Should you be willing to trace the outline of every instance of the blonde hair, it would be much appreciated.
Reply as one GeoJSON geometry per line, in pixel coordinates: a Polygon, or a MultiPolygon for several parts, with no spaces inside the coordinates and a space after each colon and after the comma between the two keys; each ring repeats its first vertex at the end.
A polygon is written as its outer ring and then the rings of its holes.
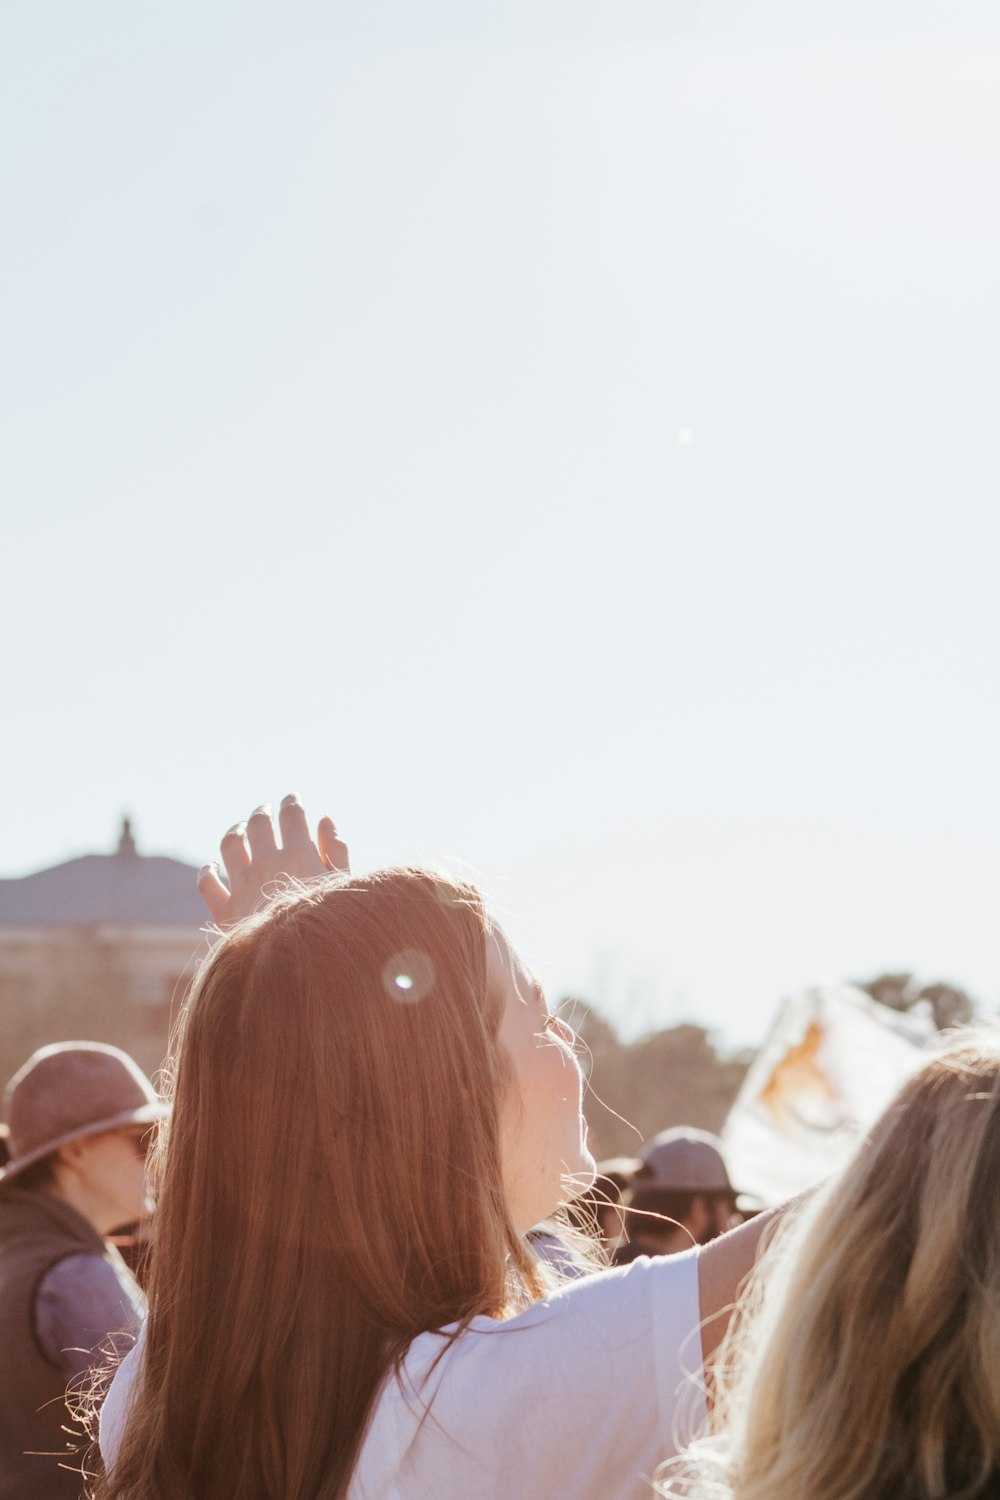
{"type": "Polygon", "coordinates": [[[847,1168],[778,1232],[723,1347],[718,1369],[715,1434],[668,1468],[661,1490],[665,1496],[714,1496],[748,1500],[963,1500],[1000,1493],[1000,1032],[979,1029],[958,1034],[904,1086],[847,1168]]]}
{"type": "Polygon", "coordinates": [[[499,1036],[503,999],[487,984],[486,943],[491,926],[475,889],[416,869],[396,869],[356,878],[332,878],[283,897],[225,937],[211,956],[184,1010],[176,1046],[174,1108],[163,1154],[143,1374],[114,1472],[98,1481],[101,1500],[334,1500],[346,1493],[375,1396],[415,1335],[484,1314],[505,1317],[537,1297],[544,1286],[534,1260],[511,1223],[501,1183],[500,1110],[509,1072],[499,1036]]]}

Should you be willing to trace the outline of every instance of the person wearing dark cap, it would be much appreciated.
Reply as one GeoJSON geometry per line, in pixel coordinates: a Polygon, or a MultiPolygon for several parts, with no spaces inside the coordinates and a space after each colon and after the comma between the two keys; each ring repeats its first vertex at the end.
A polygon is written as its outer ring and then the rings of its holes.
{"type": "Polygon", "coordinates": [[[0,1500],[78,1500],[84,1487],[79,1462],[67,1440],[66,1388],[85,1384],[93,1367],[103,1361],[109,1338],[136,1334],[144,1311],[143,1295],[120,1257],[104,1238],[113,1230],[142,1218],[147,1211],[146,1148],[151,1128],[167,1111],[134,1061],[119,1049],[98,1043],[70,1042],[40,1048],[9,1081],[4,1097],[8,1159],[0,1174],[0,1484],[0,1500]]]}
{"type": "Polygon", "coordinates": [[[615,1253],[614,1264],[627,1264],[641,1256],[671,1254],[708,1243],[741,1221],[736,1211],[737,1195],[730,1180],[718,1137],[690,1127],[677,1127],[659,1133],[642,1148],[626,1199],[626,1221],[630,1241],[615,1253]]]}

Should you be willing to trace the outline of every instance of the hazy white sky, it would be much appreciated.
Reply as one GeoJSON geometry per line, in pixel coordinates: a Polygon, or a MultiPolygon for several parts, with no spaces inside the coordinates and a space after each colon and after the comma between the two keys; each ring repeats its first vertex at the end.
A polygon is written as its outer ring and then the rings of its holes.
{"type": "Polygon", "coordinates": [[[339,819],[361,866],[407,857],[471,864],[556,992],[572,987],[605,1002],[630,1030],[691,1017],[737,1040],[757,1040],[781,992],[814,979],[902,966],[967,984],[990,1010],[1000,1002],[998,453],[1000,27],[995,4],[541,0],[492,5],[181,0],[169,7],[14,0],[0,11],[0,464],[6,559],[0,610],[5,672],[0,873],[15,874],[113,844],[121,811],[133,813],[141,848],[202,861],[229,821],[291,788],[339,819]]]}

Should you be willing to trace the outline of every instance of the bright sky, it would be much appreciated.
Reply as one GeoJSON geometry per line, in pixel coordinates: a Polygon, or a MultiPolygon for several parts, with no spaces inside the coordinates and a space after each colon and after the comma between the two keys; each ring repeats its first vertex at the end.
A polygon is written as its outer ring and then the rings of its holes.
{"type": "Polygon", "coordinates": [[[14,875],[113,845],[121,812],[132,812],[141,849],[202,862],[230,821],[291,788],[338,820],[361,867],[401,859],[464,860],[498,902],[550,988],[595,997],[631,1031],[693,1018],[736,1042],[759,1040],[780,995],[814,979],[902,967],[965,984],[990,1011],[1000,1002],[998,355],[1000,344],[1000,31],[995,2],[703,0],[364,1],[176,0],[171,6],[15,0],[0,9],[0,394],[5,565],[0,612],[5,672],[0,873],[14,875]]]}

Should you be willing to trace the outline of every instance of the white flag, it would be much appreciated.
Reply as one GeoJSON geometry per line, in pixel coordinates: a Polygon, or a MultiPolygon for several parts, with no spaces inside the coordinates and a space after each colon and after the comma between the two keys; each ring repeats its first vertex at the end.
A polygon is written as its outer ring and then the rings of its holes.
{"type": "Polygon", "coordinates": [[[904,1081],[922,1064],[922,1048],[936,1032],[928,1008],[915,1012],[898,1012],[877,1002],[862,991],[847,985],[821,984],[789,999],[781,1008],[771,1034],[751,1066],[722,1130],[730,1176],[737,1190],[771,1206],[804,1189],[840,1166],[904,1081]]]}

